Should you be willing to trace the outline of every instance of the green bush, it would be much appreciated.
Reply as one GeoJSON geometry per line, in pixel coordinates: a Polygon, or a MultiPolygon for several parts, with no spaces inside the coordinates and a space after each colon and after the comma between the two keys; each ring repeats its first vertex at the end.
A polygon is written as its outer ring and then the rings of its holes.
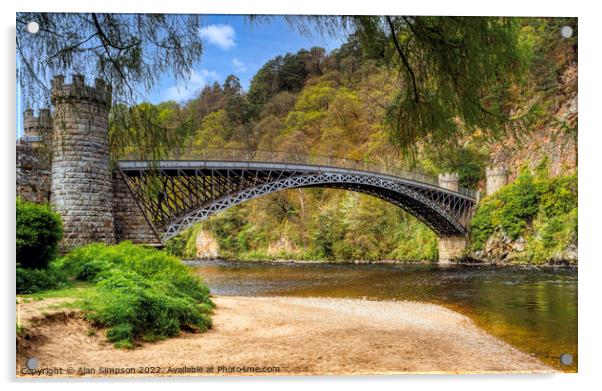
{"type": "Polygon", "coordinates": [[[544,216],[548,218],[564,215],[577,207],[577,175],[559,177],[541,181],[537,184],[538,190],[541,195],[540,209],[544,216]]]}
{"type": "Polygon", "coordinates": [[[391,258],[409,261],[434,261],[438,259],[438,245],[437,236],[425,225],[417,220],[409,218],[400,224],[396,232],[395,239],[397,245],[391,254],[391,258]]]}
{"type": "Polygon", "coordinates": [[[527,172],[523,172],[514,182],[503,188],[495,194],[487,197],[482,200],[476,213],[471,222],[471,246],[473,250],[481,250],[488,239],[496,232],[501,232],[513,239],[523,236],[529,241],[527,255],[529,262],[540,262],[561,253],[568,245],[577,241],[577,175],[549,178],[543,171],[534,176],[527,172]]]}
{"type": "Polygon", "coordinates": [[[185,257],[185,253],[187,238],[183,233],[169,239],[165,242],[164,250],[169,254],[179,257],[185,257]]]}
{"type": "Polygon", "coordinates": [[[210,312],[213,307],[208,288],[183,264],[177,258],[155,249],[134,245],[128,241],[115,246],[109,246],[102,244],[92,244],[75,249],[62,259],[62,269],[79,280],[96,282],[92,295],[86,301],[84,307],[88,314],[89,319],[107,327],[107,339],[119,347],[133,347],[136,339],[151,341],[175,336],[183,329],[204,331],[211,327],[210,312]]]}
{"type": "Polygon", "coordinates": [[[502,207],[494,212],[499,221],[499,225],[506,234],[512,239],[518,238],[524,230],[532,221],[539,209],[539,201],[540,195],[537,187],[534,182],[534,176],[527,172],[522,172],[511,186],[507,186],[498,192],[497,197],[502,203],[502,207]]]}
{"type": "Polygon", "coordinates": [[[496,228],[494,218],[494,213],[500,209],[502,202],[496,198],[486,197],[481,202],[471,222],[471,244],[473,250],[481,250],[488,239],[494,232],[496,228]]]}
{"type": "Polygon", "coordinates": [[[56,255],[58,248],[58,244],[62,238],[63,234],[62,222],[59,215],[51,211],[48,206],[28,202],[17,199],[16,206],[16,253],[17,261],[25,268],[42,268],[46,267],[49,261],[56,255]]]}
{"type": "Polygon", "coordinates": [[[70,285],[67,276],[63,272],[52,265],[44,269],[32,269],[24,268],[17,264],[16,273],[16,292],[19,294],[28,294],[53,289],[60,289],[70,285]]]}

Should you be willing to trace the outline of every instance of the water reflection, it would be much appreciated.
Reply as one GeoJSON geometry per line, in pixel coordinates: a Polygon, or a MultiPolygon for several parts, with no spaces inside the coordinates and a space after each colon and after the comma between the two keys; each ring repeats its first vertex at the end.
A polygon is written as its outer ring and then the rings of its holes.
{"type": "Polygon", "coordinates": [[[375,300],[413,300],[439,303],[469,315],[477,324],[521,349],[531,353],[557,368],[576,370],[576,361],[570,368],[561,368],[558,359],[561,354],[570,353],[577,358],[577,270],[545,268],[475,266],[462,266],[440,267],[436,265],[338,264],[235,262],[229,261],[195,261],[192,265],[210,286],[213,293],[221,295],[246,295],[265,296],[274,295],[364,298],[375,300]]]}

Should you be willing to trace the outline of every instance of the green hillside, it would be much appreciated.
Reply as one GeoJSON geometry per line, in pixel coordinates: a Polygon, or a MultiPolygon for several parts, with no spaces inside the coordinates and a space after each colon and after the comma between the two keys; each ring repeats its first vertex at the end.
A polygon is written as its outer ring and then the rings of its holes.
{"type": "MultiPolygon", "coordinates": [[[[370,52],[361,42],[361,36],[353,34],[343,46],[329,53],[318,47],[273,57],[255,74],[247,91],[243,91],[238,78],[231,74],[224,81],[204,88],[197,97],[183,104],[168,102],[157,105],[144,104],[135,108],[155,119],[174,143],[206,148],[236,148],[291,152],[364,160],[422,171],[430,175],[453,171],[459,172],[462,186],[484,190],[485,167],[491,163],[494,152],[516,140],[516,134],[520,133],[524,144],[537,143],[537,131],[550,127],[558,109],[558,90],[563,87],[561,74],[577,61],[572,53],[574,42],[557,40],[558,27],[563,21],[552,19],[522,19],[517,27],[518,55],[525,69],[498,83],[499,87],[483,92],[483,101],[491,108],[509,113],[509,126],[485,128],[464,122],[457,118],[447,118],[460,130],[449,133],[425,132],[419,135],[414,128],[404,129],[398,120],[405,115],[403,104],[398,102],[399,92],[404,86],[397,72],[382,54],[370,52]]],[[[370,196],[338,190],[308,189],[284,191],[242,204],[213,217],[171,241],[168,250],[182,256],[194,257],[196,233],[201,229],[210,231],[218,242],[221,256],[242,259],[375,260],[393,259],[415,261],[435,260],[437,256],[437,238],[428,228],[409,214],[390,204],[370,196]]],[[[488,226],[485,233],[473,232],[480,242],[472,248],[479,249],[488,238],[505,228],[490,221],[473,227],[488,226]]],[[[560,137],[576,137],[576,124],[563,127],[560,137]]],[[[521,166],[532,167],[546,157],[533,155],[530,161],[520,161],[521,166]]],[[[532,227],[528,221],[522,228],[528,230],[532,227]]]]}

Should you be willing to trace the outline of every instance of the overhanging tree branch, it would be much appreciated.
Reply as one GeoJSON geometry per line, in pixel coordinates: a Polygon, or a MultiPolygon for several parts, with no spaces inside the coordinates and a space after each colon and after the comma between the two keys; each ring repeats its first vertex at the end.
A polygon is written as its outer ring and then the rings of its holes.
{"type": "Polygon", "coordinates": [[[390,16],[385,16],[388,23],[394,45],[404,65],[410,74],[412,82],[414,97],[415,102],[419,102],[419,96],[418,89],[416,81],[416,77],[407,57],[406,56],[397,39],[393,22],[390,16]]]}

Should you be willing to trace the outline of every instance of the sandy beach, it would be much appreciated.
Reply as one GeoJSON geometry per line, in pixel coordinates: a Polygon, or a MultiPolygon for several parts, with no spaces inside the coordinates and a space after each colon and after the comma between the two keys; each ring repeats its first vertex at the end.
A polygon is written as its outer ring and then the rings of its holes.
{"type": "Polygon", "coordinates": [[[213,299],[217,306],[213,316],[214,324],[212,330],[201,334],[183,333],[179,337],[153,343],[145,343],[133,350],[117,349],[105,341],[103,329],[92,334],[89,325],[77,311],[56,309],[57,301],[37,301],[20,304],[20,319],[26,331],[17,340],[17,376],[153,376],[214,375],[317,375],[425,373],[556,372],[550,367],[481,330],[466,316],[434,304],[396,301],[368,301],[353,299],[272,297],[234,297],[218,296],[213,299]],[[39,360],[38,373],[27,373],[26,362],[31,356],[39,360]]]}

